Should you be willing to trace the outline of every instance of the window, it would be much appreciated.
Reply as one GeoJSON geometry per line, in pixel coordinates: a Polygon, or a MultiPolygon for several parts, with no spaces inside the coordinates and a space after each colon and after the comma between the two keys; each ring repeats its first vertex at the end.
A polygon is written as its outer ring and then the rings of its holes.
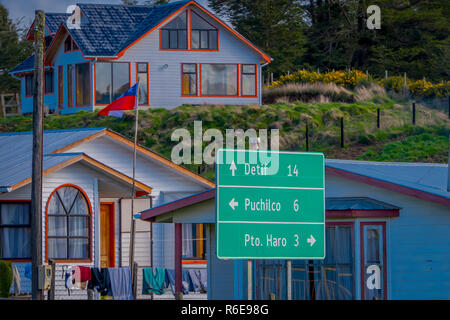
{"type": "Polygon", "coordinates": [[[139,82],[139,102],[138,100],[139,105],[149,105],[149,100],[148,83],[149,77],[148,79],[149,72],[148,67],[148,63],[137,63],[136,69],[137,71],[137,79],[139,82]]]}
{"type": "Polygon", "coordinates": [[[182,95],[187,96],[191,95],[196,96],[197,94],[197,65],[195,64],[183,64],[182,67],[182,95]]]}
{"type": "Polygon", "coordinates": [[[64,52],[67,52],[78,51],[79,49],[78,45],[75,42],[71,36],[68,36],[65,41],[64,44],[64,52]]]}
{"type": "Polygon", "coordinates": [[[25,95],[26,97],[30,97],[33,96],[33,76],[32,74],[30,75],[26,75],[25,78],[25,95]]]}
{"type": "MultiPolygon", "coordinates": [[[[326,258],[323,260],[292,260],[292,298],[295,300],[346,300],[355,299],[355,284],[354,257],[355,251],[353,237],[353,223],[329,223],[326,228],[326,258]]],[[[274,295],[276,299],[285,299],[287,293],[285,284],[286,274],[286,262],[282,260],[260,260],[255,262],[256,268],[256,299],[269,299],[274,295]]]]}
{"type": "Polygon", "coordinates": [[[30,219],[31,211],[29,203],[0,203],[0,259],[15,259],[13,260],[27,259],[31,258],[30,244],[31,232],[30,219]]]}
{"type": "Polygon", "coordinates": [[[213,26],[197,14],[192,11],[191,18],[191,45],[193,50],[218,50],[218,30],[213,26]]]}
{"type": "Polygon", "coordinates": [[[238,70],[237,65],[233,64],[201,64],[201,94],[204,96],[238,96],[238,70]]]}
{"type": "Polygon", "coordinates": [[[67,65],[67,91],[68,107],[73,107],[73,66],[71,65],[67,65]]]}
{"type": "Polygon", "coordinates": [[[90,106],[90,74],[89,63],[82,63],[77,65],[76,63],[75,68],[76,102],[76,106],[90,106]]]}
{"type": "Polygon", "coordinates": [[[362,261],[361,266],[363,268],[361,276],[361,284],[362,288],[361,292],[362,299],[369,300],[378,300],[387,299],[386,290],[386,267],[385,236],[385,223],[371,223],[361,222],[361,257],[362,261]]]}
{"type": "Polygon", "coordinates": [[[47,50],[51,43],[53,39],[53,37],[51,36],[46,36],[45,39],[45,50],[47,50]]]}
{"type": "Polygon", "coordinates": [[[257,96],[257,92],[256,91],[257,85],[256,80],[257,82],[256,71],[256,65],[242,65],[242,96],[253,96],[251,97],[257,96]]]}
{"type": "Polygon", "coordinates": [[[64,186],[59,188],[50,196],[47,209],[47,258],[59,260],[85,260],[90,258],[91,224],[91,214],[88,202],[84,194],[80,189],[70,186],[64,186]]]}
{"type": "Polygon", "coordinates": [[[129,63],[104,63],[95,63],[95,88],[96,94],[95,101],[96,105],[103,105],[108,104],[115,100],[130,88],[130,67],[129,63]]]}
{"type": "Polygon", "coordinates": [[[45,80],[44,86],[45,94],[52,94],[54,91],[54,74],[53,70],[49,71],[45,71],[45,76],[44,74],[45,80]]]}
{"type": "Polygon", "coordinates": [[[184,259],[191,259],[193,260],[198,259],[202,260],[206,259],[205,253],[206,243],[206,239],[204,235],[204,224],[183,224],[182,229],[183,227],[183,244],[182,255],[184,259]]]}
{"type": "Polygon", "coordinates": [[[63,108],[64,106],[64,79],[63,66],[58,66],[58,108],[63,108]]]}
{"type": "Polygon", "coordinates": [[[187,50],[187,11],[176,18],[161,29],[161,35],[160,33],[161,41],[161,49],[176,49],[187,50]]]}

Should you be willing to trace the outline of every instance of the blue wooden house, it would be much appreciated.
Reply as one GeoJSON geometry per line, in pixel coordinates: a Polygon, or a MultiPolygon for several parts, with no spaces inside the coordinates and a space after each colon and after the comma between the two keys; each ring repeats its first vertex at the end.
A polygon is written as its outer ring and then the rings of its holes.
{"type": "MultiPolygon", "coordinates": [[[[272,61],[270,57],[197,2],[184,0],[157,6],[135,6],[92,4],[78,4],[74,14],[46,13],[45,35],[46,51],[44,59],[45,71],[45,93],[44,104],[52,113],[69,114],[84,110],[92,111],[99,107],[104,107],[117,98],[139,80],[140,86],[139,103],[141,107],[157,107],[172,108],[184,104],[261,104],[262,68],[272,61]],[[79,21],[78,27],[73,26],[75,20],[79,21]]],[[[11,75],[21,80],[21,101],[23,113],[32,113],[32,87],[34,56],[31,56],[10,71],[11,75]]],[[[26,39],[33,41],[33,24],[26,39]]]]}
{"type": "MultiPolygon", "coordinates": [[[[325,163],[326,255],[324,260],[293,260],[289,270],[285,260],[254,260],[252,266],[253,282],[252,298],[258,300],[278,299],[309,300],[380,300],[425,299],[448,300],[450,296],[450,253],[449,249],[450,205],[450,172],[447,164],[376,162],[326,159],[325,163]]],[[[143,211],[140,219],[149,222],[166,223],[178,225],[195,224],[205,224],[206,234],[206,251],[208,275],[208,299],[247,299],[247,260],[222,260],[217,257],[215,198],[215,188],[143,211]]],[[[175,226],[175,232],[182,229],[175,226]]],[[[179,236],[185,237],[184,230],[179,236]]]]}

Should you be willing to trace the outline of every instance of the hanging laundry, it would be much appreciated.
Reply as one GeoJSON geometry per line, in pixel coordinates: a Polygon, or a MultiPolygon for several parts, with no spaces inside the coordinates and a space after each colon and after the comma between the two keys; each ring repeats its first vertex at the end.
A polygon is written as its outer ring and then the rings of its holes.
{"type": "Polygon", "coordinates": [[[91,280],[91,268],[89,267],[79,266],[75,266],[74,268],[73,266],[74,272],[73,277],[74,287],[82,290],[86,290],[87,284],[87,282],[91,280]]]}
{"type": "Polygon", "coordinates": [[[131,273],[129,267],[124,267],[122,268],[107,268],[109,275],[111,286],[112,295],[114,300],[133,300],[132,286],[131,281],[131,273]]]}
{"type": "Polygon", "coordinates": [[[193,291],[195,292],[199,292],[202,290],[202,286],[200,282],[200,279],[199,270],[193,269],[188,269],[189,274],[193,285],[193,291]]]}
{"type": "MultiPolygon", "coordinates": [[[[171,286],[172,293],[175,294],[175,273],[173,269],[166,269],[166,284],[171,286]]],[[[182,270],[187,272],[182,272],[182,290],[183,294],[187,295],[189,292],[189,285],[190,281],[189,279],[189,275],[186,270],[182,270]]]]}
{"type": "Polygon", "coordinates": [[[197,273],[200,280],[201,286],[202,286],[202,290],[203,292],[207,292],[207,270],[205,269],[199,269],[197,273]]]}
{"type": "Polygon", "coordinates": [[[17,268],[17,265],[14,264],[13,267],[13,276],[14,290],[14,294],[15,296],[19,296],[20,295],[21,285],[21,278],[19,272],[17,268]]]}
{"type": "Polygon", "coordinates": [[[109,277],[109,274],[106,268],[98,269],[100,268],[91,268],[91,281],[88,282],[88,289],[94,290],[94,289],[98,291],[102,296],[111,295],[112,295],[111,285],[109,277]]]}
{"type": "Polygon", "coordinates": [[[70,266],[69,266],[65,269],[65,273],[64,270],[64,266],[63,269],[63,276],[65,279],[65,287],[68,291],[68,295],[70,296],[70,293],[73,288],[74,288],[73,283],[73,268],[70,266]]]}
{"type": "Polygon", "coordinates": [[[164,294],[165,282],[165,269],[161,268],[156,268],[155,273],[154,273],[152,268],[143,268],[143,285],[142,294],[153,294],[160,295],[164,294]]]}
{"type": "Polygon", "coordinates": [[[25,266],[25,277],[30,280],[32,279],[32,267],[31,263],[27,263],[25,266]]]}

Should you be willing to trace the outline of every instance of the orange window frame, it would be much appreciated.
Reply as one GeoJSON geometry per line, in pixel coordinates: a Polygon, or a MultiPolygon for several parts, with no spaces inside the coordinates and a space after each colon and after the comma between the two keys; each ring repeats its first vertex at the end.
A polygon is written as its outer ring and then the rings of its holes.
{"type": "Polygon", "coordinates": [[[92,101],[91,102],[92,97],[91,96],[92,94],[91,89],[92,91],[91,78],[91,66],[90,62],[84,62],[80,63],[76,63],[74,68],[75,70],[75,99],[76,107],[86,107],[90,106],[92,101]],[[78,93],[77,95],[78,89],[78,76],[77,67],[82,64],[86,64],[90,67],[88,67],[89,73],[89,92],[88,96],[89,96],[88,104],[84,105],[80,105],[78,99],[78,93]]]}
{"type": "Polygon", "coordinates": [[[258,96],[258,69],[256,64],[241,64],[240,67],[240,78],[241,82],[240,89],[240,93],[241,97],[248,98],[257,98],[258,96]],[[255,68],[255,95],[245,95],[243,94],[243,90],[244,76],[243,78],[244,72],[244,66],[254,66],[255,68]]]}
{"type": "Polygon", "coordinates": [[[199,79],[198,75],[199,73],[198,69],[198,65],[194,63],[181,63],[181,96],[184,97],[197,97],[199,94],[199,79]],[[195,94],[184,94],[184,75],[183,66],[186,65],[190,65],[188,64],[195,65],[196,75],[196,83],[195,81],[196,86],[196,90],[195,94]]]}
{"type": "MultiPolygon", "coordinates": [[[[109,104],[97,104],[96,101],[96,63],[93,63],[93,81],[94,99],[94,106],[106,106],[109,104]]],[[[131,71],[131,62],[129,61],[114,62],[108,61],[98,61],[101,63],[128,63],[129,65],[129,86],[131,89],[132,85],[131,78],[132,80],[131,71]]],[[[137,69],[136,72],[137,74],[137,69]]]]}
{"type": "Polygon", "coordinates": [[[109,246],[110,250],[109,252],[111,259],[111,265],[114,269],[115,265],[115,203],[113,202],[101,202],[100,205],[105,205],[109,206],[110,210],[109,212],[110,216],[110,229],[109,227],[110,237],[109,246]]]}
{"type": "MultiPolygon", "coordinates": [[[[139,70],[138,65],[141,64],[146,64],[147,66],[147,103],[145,104],[138,104],[138,106],[150,106],[150,100],[149,81],[149,75],[150,69],[149,62],[136,62],[136,66],[135,64],[136,70],[136,83],[138,82],[139,70]]],[[[130,71],[130,78],[131,76],[131,69],[130,71]]],[[[131,79],[130,81],[130,87],[131,85],[131,79]]]]}
{"type": "MultiPolygon", "coordinates": [[[[190,51],[209,51],[213,52],[215,51],[219,51],[220,39],[219,41],[220,35],[219,37],[220,32],[218,28],[213,25],[205,19],[200,15],[191,9],[189,9],[189,19],[190,23],[189,27],[190,43],[190,51]],[[203,20],[217,31],[217,48],[215,49],[200,49],[202,48],[197,49],[193,49],[192,46],[192,22],[191,24],[192,19],[191,18],[192,14],[194,14],[198,16],[199,18],[203,20]]],[[[209,34],[208,32],[208,36],[209,38],[209,34]]]]}
{"type": "Polygon", "coordinates": [[[48,210],[50,201],[56,192],[58,190],[64,187],[71,187],[75,188],[81,192],[85,199],[87,203],[90,217],[89,222],[89,240],[88,259],[77,260],[53,259],[56,263],[89,263],[93,261],[93,247],[92,243],[93,237],[93,212],[91,203],[88,196],[82,188],[76,185],[72,184],[63,184],[53,190],[53,191],[50,195],[47,200],[45,212],[45,262],[49,263],[48,262],[48,210]]]}
{"type": "Polygon", "coordinates": [[[234,98],[241,97],[240,94],[240,87],[239,89],[240,84],[239,80],[240,76],[239,77],[240,71],[239,64],[235,63],[205,63],[203,64],[199,64],[200,69],[199,70],[199,89],[200,87],[199,93],[199,97],[214,98],[234,98]],[[205,65],[235,65],[237,70],[237,83],[236,81],[237,87],[237,94],[235,95],[203,95],[202,90],[202,66],[205,65]]]}
{"type": "MultiPolygon", "coordinates": [[[[163,26],[159,29],[159,47],[160,51],[190,51],[189,44],[189,19],[190,21],[189,9],[185,11],[184,11],[177,15],[163,26]],[[168,24],[183,14],[186,14],[186,49],[170,48],[162,48],[162,31],[167,24],[168,24]]],[[[170,47],[170,42],[169,45],[170,47]]]]}

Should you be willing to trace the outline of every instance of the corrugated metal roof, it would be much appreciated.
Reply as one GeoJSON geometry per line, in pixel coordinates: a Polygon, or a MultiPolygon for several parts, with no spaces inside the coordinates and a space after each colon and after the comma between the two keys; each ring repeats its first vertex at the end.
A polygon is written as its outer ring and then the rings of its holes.
{"type": "MultiPolygon", "coordinates": [[[[10,187],[16,183],[24,180],[31,176],[32,151],[33,137],[32,132],[21,132],[17,133],[0,133],[0,187],[10,187]]],[[[48,130],[44,131],[43,140],[43,154],[46,155],[66,146],[107,129],[103,128],[90,128],[88,129],[48,130]]],[[[44,161],[43,166],[45,170],[72,158],[77,154],[61,154],[57,156],[44,156],[44,161]]]]}
{"type": "MultiPolygon", "coordinates": [[[[0,187],[6,188],[11,187],[20,182],[24,181],[32,176],[32,158],[28,157],[26,160],[10,165],[8,169],[4,171],[0,174],[0,187]]],[[[73,154],[67,154],[45,155],[43,157],[43,171],[47,170],[74,158],[82,154],[73,154]]]]}
{"type": "Polygon", "coordinates": [[[336,210],[340,211],[345,210],[395,210],[400,208],[380,201],[369,198],[363,197],[345,197],[343,198],[326,198],[325,202],[325,206],[326,210],[336,210]]]}
{"type": "Polygon", "coordinates": [[[352,160],[335,160],[327,159],[325,162],[326,166],[346,171],[399,185],[436,195],[446,198],[450,198],[450,192],[447,191],[447,185],[448,165],[444,164],[420,163],[383,162],[360,161],[352,160]]]}

